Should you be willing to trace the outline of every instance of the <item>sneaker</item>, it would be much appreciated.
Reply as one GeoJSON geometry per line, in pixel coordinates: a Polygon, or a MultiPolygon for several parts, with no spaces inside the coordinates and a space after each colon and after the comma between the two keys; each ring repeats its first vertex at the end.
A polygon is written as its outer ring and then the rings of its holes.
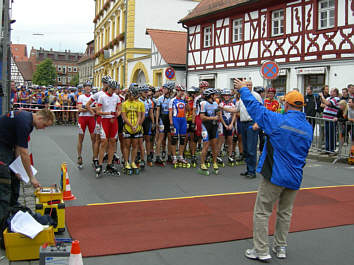
{"type": "Polygon", "coordinates": [[[256,178],[256,174],[254,174],[248,173],[246,177],[250,179],[252,179],[256,178]]]}
{"type": "Polygon", "coordinates": [[[285,259],[286,257],[286,247],[279,247],[273,246],[272,251],[275,253],[277,258],[281,259],[285,259]]]}
{"type": "Polygon", "coordinates": [[[255,249],[247,249],[245,253],[245,256],[250,259],[257,260],[259,260],[263,262],[269,262],[271,259],[271,255],[269,254],[258,254],[255,249]]]}
{"type": "Polygon", "coordinates": [[[242,176],[248,176],[250,174],[246,171],[239,174],[242,176]]]}

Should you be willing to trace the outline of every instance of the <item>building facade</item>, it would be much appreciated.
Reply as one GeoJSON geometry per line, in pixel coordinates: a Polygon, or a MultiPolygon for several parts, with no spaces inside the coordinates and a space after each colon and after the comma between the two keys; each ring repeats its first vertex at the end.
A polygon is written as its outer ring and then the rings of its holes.
{"type": "Polygon", "coordinates": [[[168,1],[162,0],[96,0],[96,15],[93,22],[95,23],[95,51],[94,86],[101,87],[101,77],[105,75],[110,75],[124,87],[133,82],[142,83],[152,83],[148,70],[151,54],[151,41],[145,33],[147,28],[161,28],[171,30],[183,30],[182,25],[178,24],[178,20],[194,8],[200,0],[172,0],[168,1]]]}
{"type": "Polygon", "coordinates": [[[87,43],[87,47],[85,52],[81,59],[78,61],[79,69],[79,83],[83,84],[87,81],[89,81],[93,83],[93,74],[95,58],[94,57],[94,40],[91,41],[87,43]]]}
{"type": "Polygon", "coordinates": [[[71,81],[75,75],[77,75],[79,71],[78,62],[81,58],[83,56],[82,53],[73,53],[69,50],[65,50],[64,52],[49,50],[44,50],[42,47],[38,50],[32,47],[29,60],[32,64],[33,72],[35,72],[37,65],[46,59],[51,59],[57,71],[57,76],[56,85],[61,86],[69,86],[71,81]]]}
{"type": "Polygon", "coordinates": [[[311,85],[317,92],[326,84],[332,87],[342,88],[353,82],[352,74],[354,67],[354,0],[308,0],[286,1],[261,1],[239,0],[232,1],[212,0],[205,0],[180,22],[188,28],[188,42],[187,77],[189,85],[194,85],[203,80],[209,81],[211,85],[220,88],[232,88],[232,78],[245,78],[252,79],[254,85],[274,86],[280,95],[296,87],[302,91],[307,85],[311,85]],[[280,76],[269,85],[261,78],[260,67],[262,63],[269,60],[274,60],[280,65],[280,76]]]}

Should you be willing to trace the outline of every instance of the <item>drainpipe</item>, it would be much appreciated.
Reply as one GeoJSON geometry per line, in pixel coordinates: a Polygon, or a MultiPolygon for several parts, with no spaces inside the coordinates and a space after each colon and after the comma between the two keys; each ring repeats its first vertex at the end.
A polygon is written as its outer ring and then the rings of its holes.
{"type": "Polygon", "coordinates": [[[188,27],[184,24],[182,24],[182,27],[186,29],[187,29],[187,35],[186,50],[187,50],[186,57],[186,89],[188,86],[188,61],[189,61],[188,59],[189,55],[188,57],[189,45],[188,46],[189,41],[189,27],[188,27]]]}
{"type": "Polygon", "coordinates": [[[123,85],[122,83],[123,88],[126,81],[126,70],[127,60],[126,56],[127,50],[127,30],[128,12],[128,1],[130,0],[125,0],[125,7],[126,5],[125,12],[125,38],[124,47],[125,51],[124,56],[123,73],[123,85]]]}

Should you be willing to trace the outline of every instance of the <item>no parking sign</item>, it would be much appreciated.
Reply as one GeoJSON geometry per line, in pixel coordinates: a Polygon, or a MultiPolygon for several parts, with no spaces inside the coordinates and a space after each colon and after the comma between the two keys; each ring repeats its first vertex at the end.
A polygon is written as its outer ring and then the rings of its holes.
{"type": "Polygon", "coordinates": [[[279,67],[277,63],[273,61],[267,61],[263,63],[261,67],[261,74],[263,78],[268,80],[272,80],[278,77],[279,73],[279,67]]]}
{"type": "Polygon", "coordinates": [[[172,68],[170,67],[165,70],[165,74],[166,78],[171,79],[173,79],[175,76],[175,70],[172,68]]]}

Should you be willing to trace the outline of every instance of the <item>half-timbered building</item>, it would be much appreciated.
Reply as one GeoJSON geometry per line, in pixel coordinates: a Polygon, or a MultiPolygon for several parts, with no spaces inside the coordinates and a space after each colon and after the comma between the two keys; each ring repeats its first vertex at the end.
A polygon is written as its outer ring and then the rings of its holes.
{"type": "Polygon", "coordinates": [[[230,88],[234,77],[249,78],[253,80],[254,85],[266,85],[260,74],[260,66],[264,61],[273,60],[280,65],[280,76],[270,84],[277,88],[277,92],[282,93],[298,87],[302,92],[307,85],[311,85],[317,90],[327,83],[331,87],[343,88],[354,81],[353,73],[354,67],[354,0],[298,0],[294,1],[254,0],[203,0],[194,10],[180,21],[188,29],[187,70],[188,85],[195,85],[201,80],[207,80],[214,86],[218,88],[230,88]]]}

